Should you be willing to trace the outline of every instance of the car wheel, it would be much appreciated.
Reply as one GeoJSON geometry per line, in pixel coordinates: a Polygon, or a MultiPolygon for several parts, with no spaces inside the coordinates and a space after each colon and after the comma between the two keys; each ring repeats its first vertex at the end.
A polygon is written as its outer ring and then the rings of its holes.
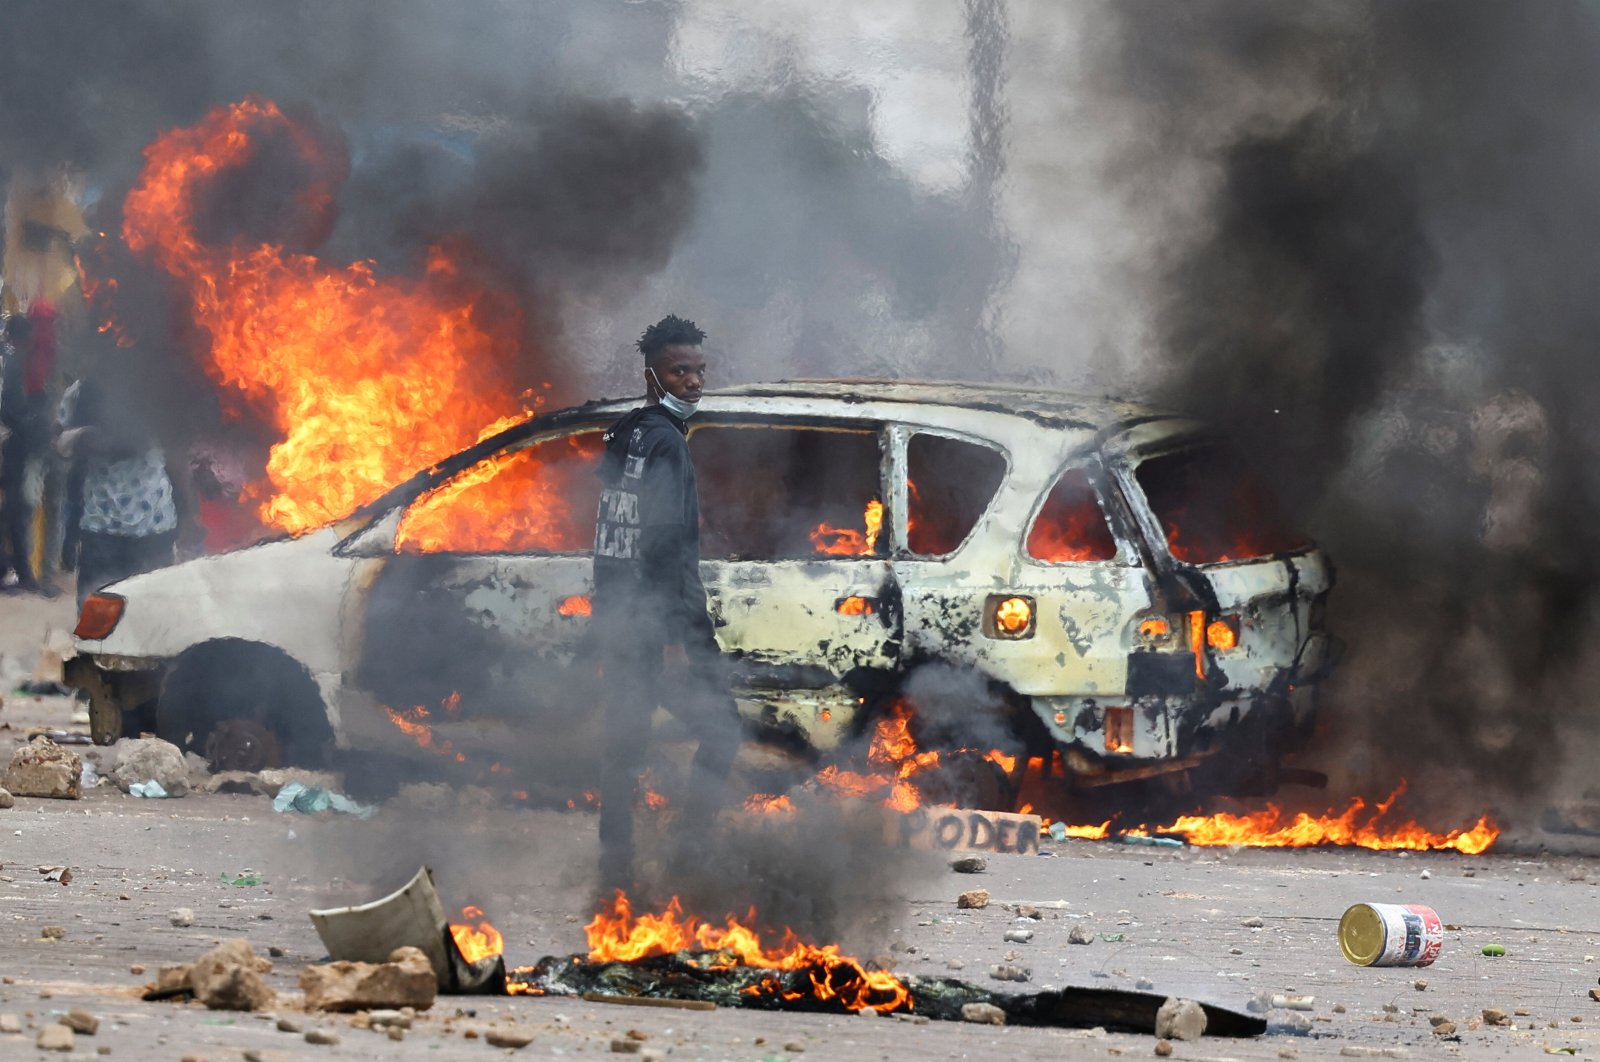
{"type": "MultiPolygon", "coordinates": [[[[163,683],[155,711],[157,735],[185,749],[203,755],[240,748],[242,735],[252,736],[250,762],[272,767],[271,759],[302,766],[322,766],[334,740],[321,695],[308,670],[275,647],[234,639],[225,639],[190,648],[176,660],[163,683]]],[[[212,765],[214,770],[224,766],[220,761],[212,765]]]]}

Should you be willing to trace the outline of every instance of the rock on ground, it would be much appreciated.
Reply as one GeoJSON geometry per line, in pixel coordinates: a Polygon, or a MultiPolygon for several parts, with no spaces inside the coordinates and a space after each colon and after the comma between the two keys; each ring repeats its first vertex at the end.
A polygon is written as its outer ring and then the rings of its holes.
{"type": "Polygon", "coordinates": [[[304,993],[307,1010],[339,1011],[346,1012],[381,1008],[394,1009],[410,1006],[422,1011],[432,1006],[437,988],[436,977],[430,962],[421,950],[413,947],[401,947],[392,953],[388,962],[380,964],[344,961],[306,967],[301,971],[299,983],[304,993]]]}
{"type": "Polygon", "coordinates": [[[275,994],[259,975],[272,967],[269,961],[255,955],[249,942],[243,939],[227,940],[195,961],[190,972],[190,979],[197,999],[211,1009],[251,1011],[266,1009],[275,1002],[275,994]]]}
{"type": "Polygon", "coordinates": [[[93,1035],[97,1033],[100,1023],[99,1018],[82,1008],[73,1008],[58,1019],[61,1024],[65,1025],[76,1033],[87,1035],[93,1035]]]}
{"type": "Polygon", "coordinates": [[[76,753],[41,737],[15,750],[0,785],[16,796],[79,799],[82,761],[76,753]]]}
{"type": "Polygon", "coordinates": [[[1169,998],[1159,1008],[1156,1019],[1155,1035],[1162,1039],[1187,1041],[1200,1039],[1204,1034],[1207,1022],[1206,1014],[1201,1006],[1192,1000],[1169,998]]]}
{"type": "Polygon", "coordinates": [[[52,1023],[44,1026],[40,1029],[36,1039],[36,1045],[38,1049],[48,1051],[69,1051],[73,1049],[75,1042],[75,1036],[72,1030],[66,1026],[58,1023],[52,1023]]]}
{"type": "Polygon", "coordinates": [[[114,745],[115,761],[109,777],[126,794],[134,784],[155,780],[172,797],[181,797],[189,791],[189,767],[181,750],[171,743],[158,738],[123,738],[114,745]]]}
{"type": "Polygon", "coordinates": [[[0,788],[0,809],[8,809],[14,807],[15,802],[12,794],[4,788],[0,788]]]}
{"type": "Polygon", "coordinates": [[[519,1025],[493,1026],[485,1034],[485,1040],[490,1046],[516,1049],[526,1046],[534,1040],[536,1033],[532,1027],[519,1025]]]}
{"type": "Polygon", "coordinates": [[[1006,1014],[999,1006],[985,1002],[965,1003],[961,1008],[961,1016],[963,1021],[972,1023],[1002,1025],[1006,1024],[1006,1014]]]}
{"type": "Polygon", "coordinates": [[[984,889],[976,889],[964,892],[959,895],[957,901],[957,909],[981,909],[988,905],[990,898],[990,893],[984,889]]]}

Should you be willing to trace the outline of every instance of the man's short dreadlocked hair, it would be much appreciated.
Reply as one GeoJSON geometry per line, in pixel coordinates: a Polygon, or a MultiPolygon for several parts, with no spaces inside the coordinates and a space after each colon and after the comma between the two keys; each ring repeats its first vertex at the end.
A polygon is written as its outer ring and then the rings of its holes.
{"type": "Polygon", "coordinates": [[[699,345],[707,336],[693,321],[670,314],[646,329],[635,345],[647,360],[667,346],[683,344],[688,345],[699,345]]]}

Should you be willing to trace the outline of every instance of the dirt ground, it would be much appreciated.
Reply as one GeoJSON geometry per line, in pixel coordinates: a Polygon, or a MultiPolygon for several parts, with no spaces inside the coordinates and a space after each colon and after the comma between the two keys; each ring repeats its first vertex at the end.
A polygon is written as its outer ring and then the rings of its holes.
{"type": "MultiPolygon", "coordinates": [[[[400,886],[420,862],[431,862],[447,905],[477,902],[503,931],[512,964],[583,949],[582,924],[590,915],[596,820],[593,814],[392,802],[368,820],[275,813],[264,796],[194,795],[172,800],[137,800],[107,784],[74,801],[21,798],[0,816],[0,1014],[18,1017],[22,1033],[0,1033],[0,1058],[50,1057],[33,1046],[38,1028],[60,1012],[81,1006],[101,1019],[97,1034],[77,1037],[75,1055],[136,1059],[463,1058],[498,1052],[481,1037],[494,1025],[515,1022],[538,1032],[521,1057],[595,1057],[636,1029],[644,1051],[683,1060],[1066,1058],[1152,1055],[1152,1037],[1096,1031],[1005,1028],[892,1017],[834,1017],[725,1010],[698,1012],[620,1007],[566,998],[441,997],[399,1043],[340,1016],[307,1015],[298,1008],[297,971],[325,955],[305,912],[319,906],[367,901],[400,886]],[[212,1012],[196,1004],[141,1002],[138,993],[160,964],[186,961],[231,936],[280,951],[269,979],[280,1000],[271,1014],[212,1012]],[[70,866],[71,884],[49,882],[38,867],[70,866]],[[303,1038],[312,1028],[332,1032],[338,1044],[313,1046],[303,1038]],[[182,906],[195,912],[194,925],[175,927],[168,915],[182,906]],[[230,885],[248,870],[261,884],[230,885]]],[[[1399,1056],[1524,1057],[1558,1047],[1600,1052],[1600,1005],[1588,996],[1600,972],[1600,862],[1586,857],[1144,848],[1070,841],[1035,856],[997,856],[979,877],[944,870],[911,883],[885,941],[867,942],[903,973],[951,974],[996,987],[986,973],[1012,950],[1038,986],[1137,986],[1242,1008],[1262,993],[1313,995],[1310,1011],[1271,1010],[1269,1035],[1247,1040],[1212,1038],[1172,1045],[1179,1059],[1399,1056]],[[1452,926],[1440,961],[1426,970],[1357,968],[1340,957],[1334,932],[1342,910],[1357,901],[1427,902],[1452,926]],[[1031,943],[1003,943],[1022,903],[1044,908],[1031,943]],[[994,897],[984,910],[957,910],[955,895],[978,886],[994,897]],[[1427,1019],[1437,1014],[1455,1021],[1458,1039],[1439,1039],[1427,1019]],[[1485,1007],[1506,1011],[1508,1027],[1474,1023],[1485,1007]],[[1078,924],[1094,933],[1091,945],[1067,943],[1078,924]],[[1504,958],[1481,954],[1491,942],[1504,946],[1504,958]]],[[[75,730],[71,700],[12,693],[33,668],[47,626],[70,627],[72,602],[0,596],[0,674],[5,677],[0,753],[7,755],[33,725],[75,730]]]]}

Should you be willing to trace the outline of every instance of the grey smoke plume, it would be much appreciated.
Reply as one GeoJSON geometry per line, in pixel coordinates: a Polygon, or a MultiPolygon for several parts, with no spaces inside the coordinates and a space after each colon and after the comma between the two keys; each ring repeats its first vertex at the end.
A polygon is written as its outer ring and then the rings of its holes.
{"type": "Polygon", "coordinates": [[[1100,69],[1109,93],[1150,120],[1154,137],[1135,159],[1152,174],[1198,163],[1209,176],[1198,220],[1153,286],[1167,400],[1229,426],[1261,461],[1340,566],[1331,624],[1352,646],[1327,702],[1324,746],[1354,783],[1411,775],[1414,794],[1538,816],[1554,796],[1568,795],[1586,751],[1597,600],[1596,384],[1587,362],[1600,337],[1600,316],[1586,290],[1600,260],[1591,188],[1600,172],[1593,117],[1600,81],[1591,59],[1600,43],[1600,16],[1589,4],[1552,3],[1535,20],[1503,5],[1419,2],[1358,5],[1235,3],[1183,7],[1135,2],[1105,8],[1119,32],[1100,69]]]}

